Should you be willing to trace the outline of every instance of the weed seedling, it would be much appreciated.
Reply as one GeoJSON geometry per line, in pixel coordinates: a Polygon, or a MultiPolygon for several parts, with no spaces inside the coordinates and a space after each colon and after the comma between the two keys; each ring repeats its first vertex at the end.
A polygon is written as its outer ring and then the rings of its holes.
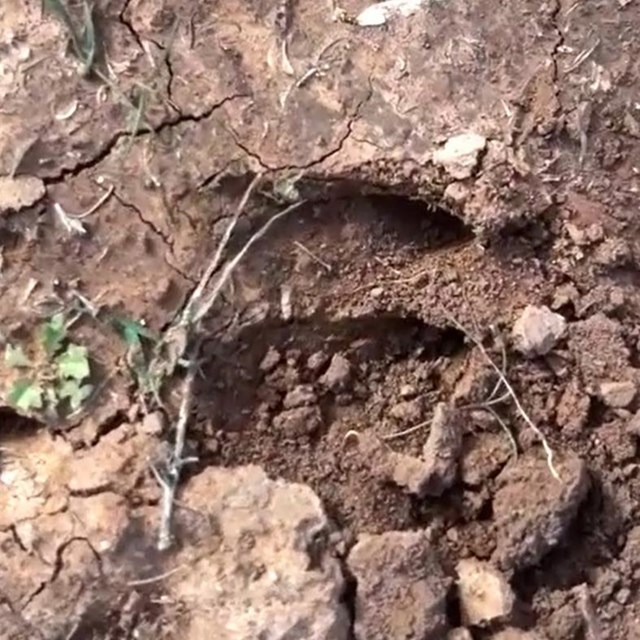
{"type": "Polygon", "coordinates": [[[83,12],[82,25],[77,27],[69,9],[63,0],[44,0],[44,7],[59,18],[67,29],[71,42],[74,54],[78,59],[80,63],[80,75],[87,76],[91,73],[96,57],[96,34],[92,9],[87,0],[83,0],[83,12]]]}
{"type": "Polygon", "coordinates": [[[21,414],[29,416],[41,415],[51,421],[77,411],[92,392],[93,386],[87,382],[91,374],[87,347],[68,341],[67,336],[67,323],[64,314],[58,313],[39,327],[31,354],[27,355],[23,346],[8,343],[5,348],[4,363],[14,374],[7,393],[7,402],[21,414]]]}

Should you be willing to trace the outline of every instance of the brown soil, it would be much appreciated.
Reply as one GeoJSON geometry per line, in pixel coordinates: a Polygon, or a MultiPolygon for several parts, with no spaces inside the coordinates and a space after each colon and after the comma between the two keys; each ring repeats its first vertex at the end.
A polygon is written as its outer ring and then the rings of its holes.
{"type": "MultiPolygon", "coordinates": [[[[610,383],[640,384],[640,221],[639,5],[629,1],[590,3],[479,0],[425,3],[414,16],[369,29],[333,19],[327,2],[97,0],[94,11],[100,45],[95,69],[113,76],[111,89],[99,77],[79,75],[62,22],[40,11],[39,1],[5,0],[0,8],[0,312],[2,337],[13,343],[27,339],[41,320],[79,293],[102,308],[98,319],[86,314],[72,327],[73,340],[88,346],[98,392],[71,420],[46,426],[2,407],[0,436],[0,636],[4,638],[180,638],[180,622],[194,604],[169,598],[161,580],[148,590],[127,586],[135,579],[160,574],[201,551],[197,517],[183,515],[175,525],[180,558],[154,550],[160,492],[149,465],[166,457],[180,399],[180,373],[165,386],[161,409],[140,401],[127,365],[126,346],[103,317],[114,314],[143,320],[156,333],[168,327],[195,288],[237,204],[256,173],[266,173],[237,227],[226,256],[232,256],[270,216],[285,207],[281,186],[293,181],[305,205],[274,225],[237,268],[219,306],[208,316],[186,447],[199,460],[185,469],[184,483],[207,468],[257,464],[271,477],[306,484],[320,497],[334,532],[330,540],[342,562],[362,535],[425,529],[448,577],[462,558],[488,559],[507,574],[518,601],[510,625],[553,639],[636,638],[640,613],[640,558],[638,554],[640,395],[617,401],[610,383]],[[519,460],[496,420],[486,410],[461,411],[462,443],[454,483],[440,494],[418,498],[393,482],[366,443],[429,421],[437,403],[480,404],[497,380],[461,326],[480,338],[499,363],[498,334],[506,343],[507,379],[555,453],[563,485],[555,485],[539,442],[509,401],[495,407],[518,441],[519,460]],[[548,354],[527,359],[512,346],[510,330],[526,305],[546,305],[567,319],[567,332],[548,354]],[[464,167],[440,162],[434,153],[453,137],[470,131],[484,137],[484,148],[464,167]],[[87,233],[71,234],[55,215],[54,202],[72,214],[87,210],[113,186],[111,196],[83,222],[87,233]],[[144,92],[146,108],[136,130],[132,106],[144,92]],[[589,625],[583,584],[598,621],[598,637],[589,625]],[[294,76],[280,62],[284,37],[294,76]],[[315,64],[316,73],[296,83],[315,64]]],[[[384,441],[394,451],[419,459],[429,428],[384,441]]],[[[461,624],[454,588],[448,588],[447,627],[461,624]]],[[[369,1],[343,0],[346,15],[357,15],[369,1]]],[[[507,627],[472,627],[473,638],[487,638],[507,627]]],[[[352,613],[358,586],[350,580],[345,596],[352,613]]]]}

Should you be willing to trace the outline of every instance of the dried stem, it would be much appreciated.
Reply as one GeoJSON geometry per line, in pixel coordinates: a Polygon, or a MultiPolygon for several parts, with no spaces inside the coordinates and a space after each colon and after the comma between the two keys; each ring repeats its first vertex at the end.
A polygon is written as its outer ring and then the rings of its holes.
{"type": "Polygon", "coordinates": [[[183,324],[190,323],[193,311],[217,268],[218,268],[224,251],[228,243],[240,217],[251,195],[257,186],[262,177],[263,173],[257,173],[245,191],[218,245],[214,254],[181,314],[179,322],[183,324]]]}
{"type": "Polygon", "coordinates": [[[168,549],[172,544],[171,525],[174,500],[182,468],[185,463],[184,450],[188,421],[192,406],[194,394],[193,390],[198,367],[198,357],[200,342],[198,342],[192,354],[184,381],[183,386],[182,398],[177,421],[174,447],[165,478],[160,478],[163,491],[161,502],[162,506],[157,548],[161,551],[168,549]]]}
{"type": "Polygon", "coordinates": [[[260,227],[257,232],[253,234],[234,258],[230,261],[226,265],[212,290],[197,311],[194,312],[194,323],[201,321],[209,312],[215,303],[221,291],[237,266],[250,249],[259,239],[263,237],[272,225],[278,220],[301,207],[307,201],[303,200],[289,206],[272,217],[260,227]]]}
{"type": "Polygon", "coordinates": [[[529,427],[540,440],[546,456],[547,464],[553,477],[560,481],[560,477],[553,463],[554,454],[546,438],[542,432],[531,419],[523,407],[511,385],[504,374],[488,353],[481,341],[470,333],[459,321],[450,314],[445,312],[450,321],[470,339],[479,350],[487,362],[494,370],[499,377],[506,390],[511,397],[518,411],[529,427]]]}

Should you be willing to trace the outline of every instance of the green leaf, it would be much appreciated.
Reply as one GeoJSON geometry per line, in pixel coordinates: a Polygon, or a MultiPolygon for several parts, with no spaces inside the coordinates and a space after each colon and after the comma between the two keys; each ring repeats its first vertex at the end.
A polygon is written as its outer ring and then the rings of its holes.
{"type": "Polygon", "coordinates": [[[156,340],[156,336],[147,328],[141,322],[124,318],[114,318],[113,322],[116,329],[127,345],[131,347],[140,347],[143,338],[154,341],[156,340]]]}
{"type": "Polygon", "coordinates": [[[61,399],[68,399],[71,410],[76,411],[89,396],[93,390],[93,386],[89,384],[81,385],[78,380],[70,379],[63,382],[58,389],[58,397],[61,399]]]}
{"type": "Polygon", "coordinates": [[[21,345],[14,346],[8,343],[5,349],[5,354],[4,356],[5,364],[10,367],[15,368],[29,367],[31,364],[24,351],[21,345]]]}
{"type": "Polygon", "coordinates": [[[35,410],[40,410],[43,406],[43,391],[39,384],[33,381],[25,379],[20,379],[13,382],[8,394],[8,400],[9,404],[18,410],[28,414],[35,410]]]}
{"type": "Polygon", "coordinates": [[[81,381],[89,377],[90,371],[87,348],[82,346],[71,343],[67,347],[56,359],[59,378],[70,378],[76,380],[81,381]]]}
{"type": "Polygon", "coordinates": [[[40,339],[45,352],[50,356],[56,353],[59,349],[66,334],[66,326],[64,314],[59,313],[54,315],[51,319],[42,326],[40,339]]]}

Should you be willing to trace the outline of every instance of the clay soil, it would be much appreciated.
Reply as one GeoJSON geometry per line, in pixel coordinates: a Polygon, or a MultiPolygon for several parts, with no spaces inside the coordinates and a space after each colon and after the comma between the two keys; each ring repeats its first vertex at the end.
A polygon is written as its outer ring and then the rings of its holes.
{"type": "MultiPolygon", "coordinates": [[[[556,494],[540,442],[510,400],[494,407],[516,438],[519,458],[494,415],[481,407],[462,412],[462,444],[455,481],[438,496],[417,497],[382,474],[361,438],[376,436],[391,451],[419,457],[436,403],[480,404],[496,380],[472,339],[477,337],[504,370],[526,412],[545,435],[562,469],[579,459],[586,472],[576,508],[561,514],[558,535],[533,557],[502,565],[518,603],[510,621],[470,628],[473,638],[487,638],[507,625],[551,639],[628,639],[640,634],[640,448],[640,394],[621,402],[602,393],[608,383],[640,384],[640,102],[640,7],[634,1],[582,2],[511,0],[427,2],[413,15],[370,29],[334,17],[330,2],[257,0],[97,0],[93,10],[98,45],[94,70],[81,75],[65,25],[36,1],[3,0],[0,11],[0,311],[2,339],[13,344],[27,340],[54,311],[78,309],[78,294],[93,305],[70,329],[74,341],[88,347],[96,393],[65,421],[21,416],[5,402],[0,415],[0,632],[3,639],[180,638],[194,601],[168,597],[163,579],[140,586],[136,582],[175,569],[204,551],[189,504],[177,508],[174,548],[162,553],[155,550],[161,490],[150,468],[166,460],[181,399],[182,368],[163,384],[160,401],[139,394],[125,343],[108,319],[116,316],[143,322],[157,336],[170,326],[190,298],[251,180],[261,174],[224,256],[229,260],[264,222],[297,198],[306,200],[251,248],[199,329],[204,339],[189,423],[183,485],[209,467],[261,466],[270,477],[307,485],[317,494],[330,521],[327,545],[342,563],[361,535],[426,529],[448,577],[463,557],[501,563],[505,511],[529,517],[533,496],[556,494]],[[547,355],[527,358],[514,347],[511,330],[526,305],[546,306],[566,319],[566,331],[547,355]],[[464,167],[436,160],[446,141],[465,132],[479,135],[483,146],[464,167]],[[53,205],[78,215],[104,196],[101,206],[82,220],[84,234],[65,226],[53,205]]],[[[454,586],[448,591],[447,625],[462,625],[454,586]]],[[[344,16],[356,16],[369,2],[343,0],[344,16]]],[[[358,586],[352,577],[343,597],[351,614],[358,586]]],[[[81,3],[70,3],[75,20],[82,21],[81,3]]],[[[4,367],[1,378],[5,393],[12,375],[4,367]]]]}

